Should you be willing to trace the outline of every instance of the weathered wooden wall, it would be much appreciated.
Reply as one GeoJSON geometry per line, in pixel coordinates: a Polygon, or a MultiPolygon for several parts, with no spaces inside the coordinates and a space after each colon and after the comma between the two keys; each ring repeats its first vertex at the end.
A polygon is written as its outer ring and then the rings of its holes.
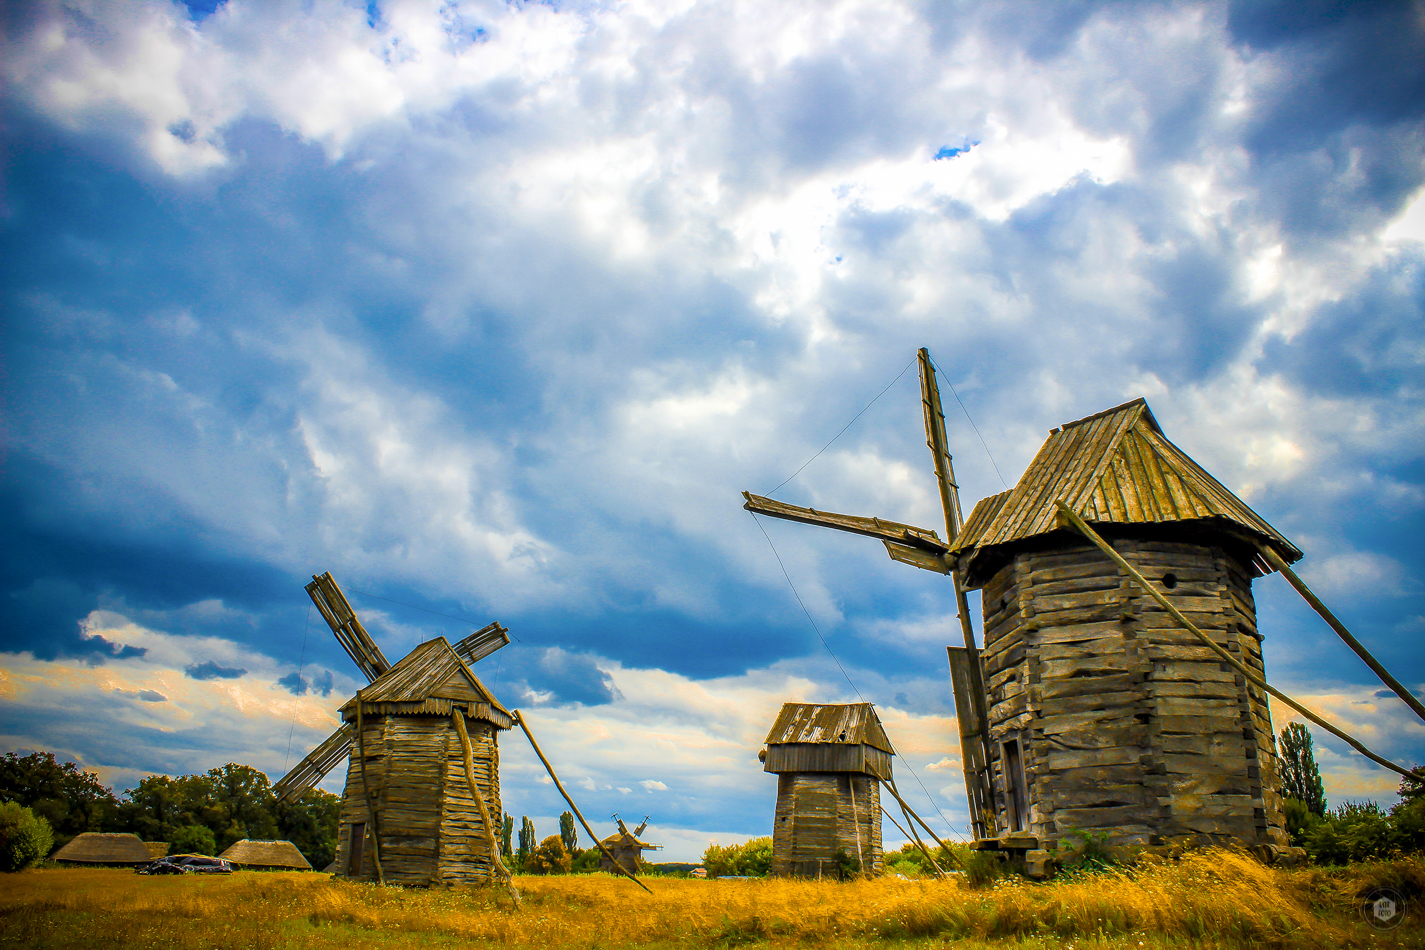
{"type": "Polygon", "coordinates": [[[766,751],[764,771],[776,773],[785,772],[868,772],[888,778],[892,775],[892,757],[890,753],[862,743],[792,743],[770,744],[766,751]]]}
{"type": "Polygon", "coordinates": [[[779,775],[777,804],[774,821],[772,874],[776,876],[837,877],[836,853],[843,848],[852,859],[858,855],[857,837],[859,832],[863,868],[867,873],[878,874],[883,870],[879,784],[868,775],[844,773],[783,773],[779,775]]]}
{"type": "MultiPolygon", "coordinates": [[[[1005,742],[1019,742],[1028,792],[1028,831],[1048,843],[1077,830],[1105,833],[1111,843],[1157,845],[1177,840],[1286,844],[1272,729],[1266,698],[1186,631],[1096,549],[1086,546],[1019,554],[997,572],[983,590],[985,645],[983,652],[1001,834],[1013,829],[1003,765],[1005,742]]],[[[1248,574],[1240,561],[1221,547],[1165,541],[1117,540],[1114,548],[1154,583],[1197,625],[1256,672],[1264,670],[1248,574]]]]}
{"type": "MultiPolygon", "coordinates": [[[[374,716],[364,719],[364,747],[368,782],[377,813],[382,868],[387,883],[408,885],[451,884],[490,880],[492,872],[481,819],[465,778],[463,749],[450,717],[423,716],[374,716]]],[[[466,720],[472,744],[475,776],[492,818],[503,815],[498,782],[498,752],[493,725],[480,720],[466,720]]],[[[338,873],[345,874],[349,865],[351,825],[367,821],[357,742],[353,742],[339,823],[337,861],[338,873]]],[[[376,881],[375,854],[369,837],[362,851],[361,869],[352,879],[376,881]]]]}

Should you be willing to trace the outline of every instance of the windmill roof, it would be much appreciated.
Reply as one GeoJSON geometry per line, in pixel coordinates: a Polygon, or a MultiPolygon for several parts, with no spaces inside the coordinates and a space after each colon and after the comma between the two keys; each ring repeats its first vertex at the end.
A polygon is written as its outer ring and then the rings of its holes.
{"type": "MultiPolygon", "coordinates": [[[[1302,552],[1248,506],[1164,436],[1145,400],[1141,398],[1054,429],[1014,488],[980,501],[951,548],[953,554],[973,557],[985,549],[1057,531],[1055,500],[1062,500],[1090,524],[1152,524],[1199,522],[1242,531],[1273,547],[1285,561],[1298,561],[1302,552]]],[[[1264,573],[1272,569],[1264,563],[1257,565],[1264,573]]]]}
{"type": "MultiPolygon", "coordinates": [[[[486,704],[508,720],[509,714],[459,657],[442,636],[420,645],[360,692],[365,703],[399,704],[404,703],[423,703],[431,698],[456,702],[486,704]]],[[[343,714],[355,708],[355,697],[342,707],[343,714]]]]}
{"type": "Polygon", "coordinates": [[[81,833],[53,855],[54,860],[89,863],[112,864],[148,864],[151,860],[146,844],[134,833],[81,833]]]}
{"type": "Polygon", "coordinates": [[[235,864],[257,867],[281,867],[310,870],[311,865],[294,844],[287,840],[261,840],[241,839],[219,856],[235,864]]]}
{"type": "Polygon", "coordinates": [[[629,849],[661,850],[662,846],[642,842],[630,833],[617,832],[601,840],[604,847],[613,850],[614,848],[629,849]]]}
{"type": "Polygon", "coordinates": [[[829,704],[785,703],[764,742],[769,745],[795,743],[866,744],[893,755],[894,751],[875,713],[873,703],[829,704]]]}

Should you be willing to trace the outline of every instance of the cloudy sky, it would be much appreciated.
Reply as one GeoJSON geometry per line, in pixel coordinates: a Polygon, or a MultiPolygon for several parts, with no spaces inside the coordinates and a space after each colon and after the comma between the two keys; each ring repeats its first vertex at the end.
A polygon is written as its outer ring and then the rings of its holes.
{"type": "MultiPolygon", "coordinates": [[[[1143,395],[1171,438],[1307,552],[1299,570],[1382,661],[1415,689],[1425,682],[1422,530],[1425,526],[1425,7],[1418,3],[648,2],[46,0],[4,5],[1,205],[0,750],[54,749],[124,788],[148,772],[187,773],[238,760],[278,776],[330,730],[358,675],[305,598],[310,575],[331,570],[388,656],[499,618],[518,640],[476,670],[509,707],[521,707],[590,818],[649,815],[670,860],[770,830],[775,783],[754,757],[781,701],[874,701],[900,751],[901,785],[941,828],[967,821],[943,647],[958,639],[947,581],[891,562],[871,540],[748,515],[738,492],[771,492],[868,406],[839,439],[775,493],[788,502],[940,526],[912,359],[923,344],[942,368],[952,447],[968,504],[1015,481],[1051,427],[1143,395]]],[[[1425,762],[1425,731],[1275,576],[1257,582],[1269,674],[1390,757],[1425,762]]],[[[562,806],[519,735],[502,739],[505,806],[551,834],[562,806]]],[[[1329,798],[1394,798],[1392,776],[1318,734],[1329,798]]]]}

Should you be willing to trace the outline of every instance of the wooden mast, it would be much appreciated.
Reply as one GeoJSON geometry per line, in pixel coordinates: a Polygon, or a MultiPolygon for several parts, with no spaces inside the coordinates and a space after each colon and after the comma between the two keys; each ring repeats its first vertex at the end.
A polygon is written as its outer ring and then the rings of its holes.
{"type": "MultiPolygon", "coordinates": [[[[963,766],[975,839],[980,839],[995,831],[989,771],[991,753],[987,729],[988,718],[982,668],[971,622],[968,603],[954,559],[946,557],[953,584],[967,663],[969,698],[956,691],[957,706],[968,698],[974,712],[969,734],[963,727],[967,720],[961,715],[963,766]],[[973,760],[976,750],[981,754],[977,761],[973,760]]],[[[927,347],[917,350],[923,410],[928,446],[931,450],[944,514],[948,545],[953,545],[963,525],[963,516],[945,431],[943,410],[935,372],[927,347]]],[[[952,685],[959,685],[959,677],[952,677],[952,685]]]]}

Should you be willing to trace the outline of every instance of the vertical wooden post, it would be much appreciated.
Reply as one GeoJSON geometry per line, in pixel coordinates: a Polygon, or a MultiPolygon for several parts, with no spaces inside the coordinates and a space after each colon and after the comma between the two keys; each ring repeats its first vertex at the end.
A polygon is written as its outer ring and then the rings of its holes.
{"type": "Polygon", "coordinates": [[[357,710],[357,747],[364,800],[367,807],[373,845],[373,859],[379,883],[384,886],[385,882],[380,857],[380,835],[376,809],[372,803],[367,773],[366,758],[364,752],[363,698],[359,689],[356,695],[357,710]]]}
{"type": "Polygon", "coordinates": [[[863,876],[867,873],[861,839],[859,816],[854,791],[855,773],[848,773],[848,789],[852,806],[853,826],[855,833],[858,860],[861,866],[861,872],[863,876]]]}
{"type": "MultiPolygon", "coordinates": [[[[979,789],[966,788],[975,838],[984,838],[995,816],[983,814],[986,805],[993,809],[993,784],[989,775],[992,758],[989,740],[986,695],[967,599],[956,563],[950,559],[950,573],[954,587],[958,614],[968,662],[970,701],[982,730],[979,737],[983,761],[977,767],[979,789]]],[[[953,546],[963,524],[963,516],[945,431],[943,410],[934,368],[926,348],[922,347],[918,352],[923,409],[928,445],[932,452],[947,532],[947,544],[953,546]]]]}

